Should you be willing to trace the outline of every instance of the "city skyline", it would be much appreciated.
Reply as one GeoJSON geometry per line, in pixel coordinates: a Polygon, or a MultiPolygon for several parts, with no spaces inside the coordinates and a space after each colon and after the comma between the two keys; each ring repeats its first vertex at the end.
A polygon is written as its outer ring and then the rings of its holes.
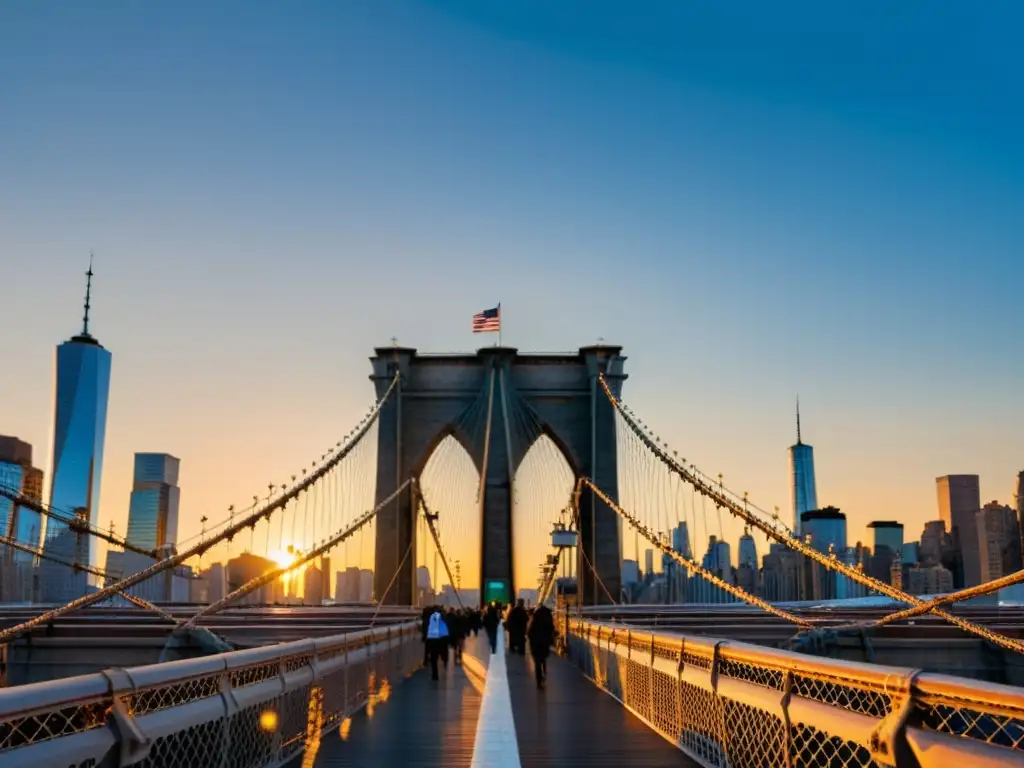
{"type": "MultiPolygon", "coordinates": [[[[365,357],[392,336],[425,352],[476,348],[466,321],[501,289],[505,343],[523,349],[564,349],[606,338],[631,358],[624,398],[680,453],[765,508],[790,508],[786,448],[792,438],[792,397],[801,393],[805,434],[816,450],[818,501],[850,516],[849,542],[868,541],[870,520],[898,519],[912,536],[936,516],[935,478],[961,472],[981,475],[981,499],[1010,503],[1023,452],[1020,356],[1009,355],[1019,330],[1009,286],[1020,284],[1022,161],[1014,141],[1022,122],[1007,100],[1009,67],[985,70],[984,88],[917,92],[897,110],[890,98],[917,83],[912,72],[892,79],[884,65],[903,51],[882,39],[875,64],[852,42],[864,24],[854,19],[823,74],[836,82],[822,96],[814,73],[763,71],[761,82],[741,81],[706,44],[670,52],[651,30],[621,29],[646,55],[624,50],[599,62],[586,42],[612,33],[599,14],[570,34],[556,15],[536,24],[491,18],[484,10],[405,9],[388,17],[365,10],[342,14],[322,7],[294,24],[294,39],[274,36],[282,17],[260,10],[239,27],[218,14],[194,55],[219,76],[195,89],[175,50],[193,23],[189,13],[147,9],[54,24],[33,10],[9,10],[0,30],[0,57],[22,75],[4,93],[15,117],[0,128],[12,158],[0,200],[0,252],[11,283],[35,288],[14,293],[2,309],[19,375],[0,380],[6,419],[0,430],[32,444],[50,485],[52,348],[76,326],[86,252],[97,249],[94,325],[119,362],[113,374],[98,524],[126,531],[133,453],[164,449],[183,459],[181,536],[306,464],[359,420],[372,396],[365,357]],[[282,58],[277,70],[219,61],[216,50],[229,37],[250,57],[265,43],[282,58]],[[165,20],[166,42],[152,46],[154,66],[142,72],[128,66],[143,43],[134,26],[165,20]],[[120,72],[87,111],[62,75],[79,70],[85,81],[120,72]],[[733,123],[764,126],[753,147],[729,129],[733,123]],[[764,105],[766,91],[789,86],[791,107],[764,105]],[[43,42],[57,52],[44,68],[29,66],[43,42]],[[293,53],[301,46],[336,63],[326,68],[293,53]],[[688,354],[665,353],[664,334],[674,334],[688,354]],[[983,97],[993,120],[974,118],[969,107],[983,97]],[[389,39],[375,54],[358,39],[389,39]],[[352,110],[320,97],[337,91],[352,110]],[[976,298],[976,311],[963,309],[963,291],[976,298]],[[95,39],[119,38],[100,55],[95,39]],[[53,138],[45,152],[34,142],[41,133],[53,138]],[[575,115],[558,107],[569,96],[575,115]]],[[[952,19],[928,15],[937,38],[913,34],[919,67],[942,80],[937,40],[1006,35],[1005,21],[956,35],[952,19]]],[[[743,38],[753,57],[808,31],[798,23],[774,43],[743,38]]],[[[742,527],[729,521],[724,537],[736,543],[742,527]]],[[[709,38],[729,53],[738,44],[713,34],[709,38]]]]}

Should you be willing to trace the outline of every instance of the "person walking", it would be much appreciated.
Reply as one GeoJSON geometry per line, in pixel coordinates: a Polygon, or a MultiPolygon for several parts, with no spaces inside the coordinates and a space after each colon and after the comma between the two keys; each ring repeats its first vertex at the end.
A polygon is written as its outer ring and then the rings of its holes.
{"type": "Polygon", "coordinates": [[[505,622],[509,635],[509,651],[525,655],[526,636],[529,617],[526,610],[524,599],[519,599],[516,604],[509,612],[505,622]]]}
{"type": "Polygon", "coordinates": [[[486,633],[492,654],[496,652],[497,636],[500,627],[501,621],[496,605],[492,603],[487,608],[482,620],[483,627],[486,633]]]}
{"type": "Polygon", "coordinates": [[[555,640],[555,629],[553,615],[550,609],[543,605],[538,605],[534,612],[527,630],[527,635],[529,639],[531,655],[533,659],[537,689],[544,690],[547,669],[546,664],[550,649],[555,640]]]}
{"type": "Polygon", "coordinates": [[[429,649],[432,680],[439,681],[438,662],[444,654],[445,667],[447,663],[449,637],[448,627],[441,609],[435,607],[434,611],[428,621],[428,626],[426,634],[426,641],[429,649]]]}

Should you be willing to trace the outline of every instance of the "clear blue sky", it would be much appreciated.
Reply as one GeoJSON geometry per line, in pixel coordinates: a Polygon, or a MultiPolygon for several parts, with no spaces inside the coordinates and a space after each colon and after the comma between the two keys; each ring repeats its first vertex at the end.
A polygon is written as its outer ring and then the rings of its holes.
{"type": "Polygon", "coordinates": [[[912,538],[936,512],[934,477],[951,472],[980,472],[984,497],[1007,501],[1024,458],[1020,295],[1024,277],[1024,54],[1020,3],[649,3],[639,11],[611,3],[112,3],[11,0],[0,5],[0,266],[6,371],[0,378],[0,431],[32,441],[42,464],[49,445],[53,346],[77,330],[87,251],[97,251],[93,331],[115,355],[101,518],[124,524],[134,450],[165,450],[182,457],[184,531],[300,467],[346,432],[372,398],[366,356],[391,337],[429,351],[474,348],[468,317],[501,299],[508,343],[531,351],[572,349],[601,337],[622,344],[629,357],[626,397],[681,453],[766,506],[790,507],[786,448],[794,439],[793,400],[802,396],[805,439],[817,449],[819,500],[847,510],[854,542],[871,518],[902,518],[912,538]]]}

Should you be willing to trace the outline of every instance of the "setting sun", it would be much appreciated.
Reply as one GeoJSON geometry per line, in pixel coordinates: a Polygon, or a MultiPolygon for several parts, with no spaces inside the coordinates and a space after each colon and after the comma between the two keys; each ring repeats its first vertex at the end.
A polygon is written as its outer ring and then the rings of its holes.
{"type": "Polygon", "coordinates": [[[269,554],[269,559],[273,560],[279,567],[286,568],[292,564],[296,560],[294,553],[281,550],[277,550],[269,554]]]}

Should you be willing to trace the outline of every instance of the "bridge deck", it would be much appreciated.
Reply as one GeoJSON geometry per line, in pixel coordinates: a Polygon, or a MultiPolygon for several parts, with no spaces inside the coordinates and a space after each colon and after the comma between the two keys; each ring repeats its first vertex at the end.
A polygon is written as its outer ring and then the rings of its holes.
{"type": "MultiPolygon", "coordinates": [[[[532,659],[509,654],[506,665],[520,765],[526,768],[545,766],[601,768],[611,766],[643,765],[647,768],[694,766],[693,762],[580,674],[571,664],[555,656],[549,660],[547,689],[539,692],[534,685],[532,659]]],[[[438,682],[432,682],[428,671],[422,669],[394,689],[389,701],[354,716],[345,739],[336,731],[323,739],[313,765],[319,768],[374,768],[392,766],[468,768],[472,762],[484,682],[476,671],[485,667],[489,654],[482,637],[469,641],[466,653],[477,659],[460,668],[451,663],[438,682]]]]}

